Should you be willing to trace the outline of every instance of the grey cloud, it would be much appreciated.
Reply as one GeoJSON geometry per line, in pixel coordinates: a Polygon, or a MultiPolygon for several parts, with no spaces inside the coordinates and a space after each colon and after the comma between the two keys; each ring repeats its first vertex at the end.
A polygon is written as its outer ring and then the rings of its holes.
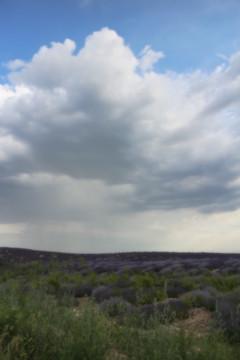
{"type": "MultiPolygon", "coordinates": [[[[131,123],[127,124],[126,122],[116,123],[112,122],[107,113],[106,109],[96,111],[96,113],[87,121],[65,125],[60,125],[49,123],[49,125],[44,124],[44,129],[47,125],[46,131],[39,131],[29,134],[28,130],[21,128],[16,128],[15,132],[19,137],[29,144],[32,157],[29,158],[28,171],[45,171],[57,174],[67,174],[72,177],[81,178],[101,179],[107,182],[120,183],[127,182],[127,177],[132,168],[132,160],[128,159],[129,154],[128,152],[131,147],[131,142],[133,129],[131,123]]],[[[25,172],[27,164],[24,158],[25,166],[25,172]]]]}
{"type": "Polygon", "coordinates": [[[240,83],[239,85],[239,89],[232,89],[225,91],[223,89],[222,93],[217,96],[206,108],[200,115],[201,117],[206,116],[213,114],[213,115],[225,110],[229,107],[234,105],[235,103],[239,103],[239,101],[240,83]]]}
{"type": "Polygon", "coordinates": [[[239,176],[239,172],[234,169],[235,164],[240,161],[229,154],[212,160],[204,159],[198,161],[191,159],[190,154],[182,154],[175,163],[176,166],[170,166],[158,172],[150,168],[145,177],[144,182],[139,182],[133,202],[133,206],[135,210],[146,211],[151,209],[160,210],[168,210],[188,208],[196,208],[202,212],[216,212],[236,210],[239,206],[239,188],[230,186],[231,182],[239,176]]]}

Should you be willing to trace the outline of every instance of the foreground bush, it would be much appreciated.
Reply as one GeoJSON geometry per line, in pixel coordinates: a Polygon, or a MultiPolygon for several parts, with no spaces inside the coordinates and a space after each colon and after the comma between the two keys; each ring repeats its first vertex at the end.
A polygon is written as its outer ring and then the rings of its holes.
{"type": "Polygon", "coordinates": [[[216,310],[213,315],[213,318],[215,322],[215,326],[223,331],[224,335],[226,335],[230,340],[240,342],[240,294],[235,294],[233,295],[225,295],[219,302],[216,310]]]}
{"type": "Polygon", "coordinates": [[[72,302],[72,298],[66,298],[65,301],[57,302],[54,297],[51,297],[44,294],[39,295],[34,293],[22,294],[19,288],[14,287],[11,289],[6,289],[0,293],[0,322],[1,326],[0,349],[0,358],[4,360],[9,359],[63,360],[68,359],[105,359],[105,354],[109,346],[109,327],[103,314],[96,310],[91,302],[78,317],[73,313],[72,302]]]}
{"type": "Polygon", "coordinates": [[[162,303],[148,305],[142,306],[139,309],[141,317],[143,320],[143,324],[145,324],[147,320],[156,316],[158,320],[158,322],[163,323],[169,324],[170,323],[177,319],[181,319],[180,320],[188,318],[188,312],[189,308],[187,304],[186,305],[183,301],[175,299],[177,300],[170,300],[166,302],[162,303]]]}
{"type": "Polygon", "coordinates": [[[139,319],[125,317],[125,323],[118,327],[114,327],[113,340],[113,344],[118,351],[119,357],[110,357],[109,360],[117,359],[134,360],[236,360],[240,358],[240,350],[239,346],[230,346],[223,338],[221,333],[216,333],[200,338],[194,337],[193,333],[183,328],[175,329],[163,324],[159,321],[159,317],[157,314],[148,319],[145,329],[139,327],[139,319]]]}
{"type": "Polygon", "coordinates": [[[99,305],[88,298],[81,307],[74,307],[74,297],[69,295],[61,297],[47,294],[40,289],[24,291],[12,281],[0,286],[0,360],[7,360],[136,360],[235,360],[240,359],[240,347],[234,345],[230,346],[218,332],[201,339],[193,337],[191,331],[185,331],[184,328],[177,329],[168,325],[174,318],[178,309],[182,309],[182,303],[178,301],[169,302],[165,317],[164,325],[159,319],[159,312],[153,310],[150,316],[145,319],[145,327],[138,326],[142,319],[142,310],[148,306],[140,306],[137,311],[132,311],[131,305],[120,298],[107,300],[99,305]],[[112,320],[108,316],[116,316],[124,314],[120,323],[112,320]],[[105,303],[107,315],[101,310],[101,305],[104,309],[105,303]]]}

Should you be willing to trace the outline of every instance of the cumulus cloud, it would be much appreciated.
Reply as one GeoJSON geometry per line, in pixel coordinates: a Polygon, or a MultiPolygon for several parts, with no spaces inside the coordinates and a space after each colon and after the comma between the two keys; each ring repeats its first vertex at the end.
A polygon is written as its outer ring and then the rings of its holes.
{"type": "MultiPolygon", "coordinates": [[[[59,43],[51,42],[51,49],[46,46],[42,46],[37,54],[34,55],[30,63],[22,63],[22,67],[21,71],[14,71],[9,75],[9,79],[15,84],[26,84],[31,85],[37,87],[49,88],[53,88],[59,86],[70,76],[71,72],[71,66],[74,61],[72,54],[75,49],[76,45],[72,40],[66,39],[63,44],[59,43]]],[[[14,70],[15,68],[15,61],[8,64],[14,70]]],[[[16,62],[19,63],[19,60],[16,62]]]]}
{"type": "Polygon", "coordinates": [[[5,65],[8,69],[14,71],[12,70],[16,70],[24,67],[26,64],[25,62],[19,59],[17,59],[9,62],[5,65]]]}
{"type": "Polygon", "coordinates": [[[67,39],[62,43],[53,42],[50,46],[42,46],[28,64],[18,60],[10,63],[9,84],[0,86],[0,177],[1,219],[5,222],[64,221],[68,222],[91,223],[91,228],[99,228],[97,218],[102,218],[102,224],[107,224],[107,218],[165,210],[192,209],[201,213],[211,213],[234,210],[239,208],[239,132],[240,53],[233,54],[228,65],[220,66],[209,75],[198,70],[192,73],[178,74],[172,72],[158,73],[153,71],[153,64],[164,55],[161,51],[155,52],[148,46],[144,47],[140,61],[115,31],[105,28],[88,36],[82,49],[78,50],[74,41],[67,39]]]}
{"type": "Polygon", "coordinates": [[[142,71],[152,70],[153,68],[153,66],[159,59],[164,57],[164,53],[161,51],[159,51],[157,52],[151,49],[150,45],[146,45],[142,51],[140,55],[141,55],[139,66],[142,71]]]}

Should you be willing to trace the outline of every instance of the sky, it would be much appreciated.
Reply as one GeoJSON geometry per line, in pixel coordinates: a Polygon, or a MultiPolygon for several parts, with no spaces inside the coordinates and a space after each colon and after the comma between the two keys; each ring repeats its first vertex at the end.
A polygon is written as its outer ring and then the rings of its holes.
{"type": "Polygon", "coordinates": [[[240,2],[235,0],[59,0],[0,0],[0,246],[82,253],[142,251],[215,252],[240,252],[240,2]]]}

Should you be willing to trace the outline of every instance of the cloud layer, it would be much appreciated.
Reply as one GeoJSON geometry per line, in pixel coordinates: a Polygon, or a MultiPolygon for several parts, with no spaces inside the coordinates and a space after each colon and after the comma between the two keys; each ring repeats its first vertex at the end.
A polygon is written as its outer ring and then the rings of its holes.
{"type": "Polygon", "coordinates": [[[9,63],[9,83],[0,85],[0,213],[2,223],[31,223],[39,221],[94,223],[97,229],[98,218],[137,214],[163,210],[192,209],[203,214],[237,210],[240,205],[239,193],[240,187],[240,126],[240,52],[233,54],[229,61],[222,64],[210,75],[197,70],[191,73],[177,74],[172,72],[158,73],[153,71],[154,63],[163,57],[163,52],[153,50],[147,45],[138,59],[115,31],[105,28],[88,36],[83,48],[79,50],[72,40],[67,39],[62,43],[52,43],[49,47],[43,46],[28,64],[18,59],[9,63]]]}

